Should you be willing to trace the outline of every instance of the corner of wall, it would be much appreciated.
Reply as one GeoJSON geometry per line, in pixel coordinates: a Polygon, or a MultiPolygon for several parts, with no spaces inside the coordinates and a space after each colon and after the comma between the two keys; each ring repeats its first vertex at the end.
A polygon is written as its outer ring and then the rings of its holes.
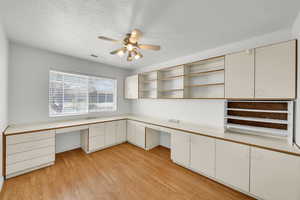
{"type": "MultiPolygon", "coordinates": [[[[295,143],[300,146],[300,133],[298,129],[300,129],[300,101],[299,97],[300,93],[300,56],[299,41],[298,42],[298,55],[295,56],[297,56],[298,64],[297,68],[298,73],[297,78],[297,94],[298,98],[296,99],[295,106],[295,131],[294,129],[295,137],[295,143]]],[[[300,11],[293,25],[292,30],[292,35],[296,38],[300,41],[300,11]]]]}
{"type": "Polygon", "coordinates": [[[3,132],[7,126],[8,124],[8,114],[7,110],[8,104],[8,44],[8,40],[5,33],[4,29],[1,23],[0,24],[0,135],[0,186],[0,192],[1,190],[3,185],[4,179],[2,172],[2,165],[3,161],[2,152],[2,146],[3,132]]]}

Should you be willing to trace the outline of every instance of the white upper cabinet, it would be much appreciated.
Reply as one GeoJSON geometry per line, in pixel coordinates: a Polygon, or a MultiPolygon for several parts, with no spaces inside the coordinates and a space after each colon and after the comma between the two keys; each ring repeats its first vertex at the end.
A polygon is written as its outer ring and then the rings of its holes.
{"type": "Polygon", "coordinates": [[[216,140],[216,178],[228,184],[247,192],[249,192],[249,182],[250,160],[250,147],[246,145],[239,144],[220,140],[216,140]]]}
{"type": "Polygon", "coordinates": [[[128,99],[138,99],[139,95],[138,96],[139,92],[139,80],[138,75],[134,75],[132,76],[126,77],[125,81],[125,85],[124,90],[125,88],[124,94],[125,92],[125,98],[128,99]]]}
{"type": "Polygon", "coordinates": [[[226,54],[225,61],[225,98],[247,98],[249,99],[254,98],[254,50],[250,50],[248,51],[244,51],[227,55],[226,54]]]}
{"type": "Polygon", "coordinates": [[[295,98],[296,80],[296,41],[294,40],[264,47],[256,48],[255,53],[255,98],[265,98],[270,99],[274,98],[283,99],[295,98]]]}
{"type": "Polygon", "coordinates": [[[181,132],[177,131],[173,131],[171,134],[171,159],[175,162],[186,167],[189,167],[190,163],[190,134],[188,133],[181,132]]]}
{"type": "Polygon", "coordinates": [[[215,139],[213,138],[197,135],[191,135],[191,153],[190,166],[192,169],[209,176],[214,177],[215,175],[215,139]]]}
{"type": "Polygon", "coordinates": [[[257,148],[251,147],[251,169],[250,176],[251,174],[250,182],[251,184],[249,192],[263,199],[268,200],[281,200],[285,199],[292,200],[300,200],[300,157],[276,152],[257,148]]]}

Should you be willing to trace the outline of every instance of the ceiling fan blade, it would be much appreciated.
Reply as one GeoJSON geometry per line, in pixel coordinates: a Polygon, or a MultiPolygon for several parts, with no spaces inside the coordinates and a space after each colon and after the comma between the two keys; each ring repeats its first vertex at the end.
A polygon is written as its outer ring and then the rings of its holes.
{"type": "Polygon", "coordinates": [[[151,45],[145,44],[141,44],[137,46],[142,49],[155,50],[156,51],[161,49],[159,45],[151,45]]]}
{"type": "Polygon", "coordinates": [[[120,42],[122,41],[110,38],[103,36],[99,36],[98,39],[109,41],[114,42],[120,42]]]}
{"type": "MultiPolygon", "coordinates": [[[[122,48],[115,50],[109,53],[112,55],[117,54],[119,52],[127,50],[125,48],[122,48]]],[[[124,51],[124,53],[125,53],[125,52],[124,51]]]]}
{"type": "Polygon", "coordinates": [[[137,43],[140,38],[141,38],[142,34],[142,33],[139,29],[136,29],[132,30],[132,31],[130,35],[130,39],[129,37],[130,42],[135,43],[137,43]]]}

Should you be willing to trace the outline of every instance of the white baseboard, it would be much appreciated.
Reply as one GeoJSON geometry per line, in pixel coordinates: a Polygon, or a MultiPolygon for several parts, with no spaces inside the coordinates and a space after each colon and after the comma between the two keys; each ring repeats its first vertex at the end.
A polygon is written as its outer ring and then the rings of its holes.
{"type": "Polygon", "coordinates": [[[0,178],[0,192],[1,192],[4,182],[4,177],[2,175],[0,178]]]}

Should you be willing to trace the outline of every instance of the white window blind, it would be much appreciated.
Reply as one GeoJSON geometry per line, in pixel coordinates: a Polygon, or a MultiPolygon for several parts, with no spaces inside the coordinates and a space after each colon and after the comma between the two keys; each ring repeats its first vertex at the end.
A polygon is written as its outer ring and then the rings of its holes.
{"type": "Polygon", "coordinates": [[[56,71],[50,71],[49,86],[49,114],[51,117],[58,116],[76,115],[85,114],[92,112],[115,111],[117,107],[116,98],[116,86],[117,88],[116,80],[112,79],[67,73],[56,71]]]}

